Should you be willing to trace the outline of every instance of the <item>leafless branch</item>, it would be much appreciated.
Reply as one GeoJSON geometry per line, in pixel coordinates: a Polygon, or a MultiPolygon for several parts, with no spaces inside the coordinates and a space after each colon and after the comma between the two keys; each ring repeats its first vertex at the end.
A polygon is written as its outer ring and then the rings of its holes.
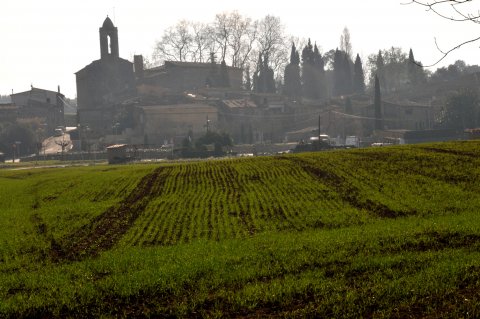
{"type": "Polygon", "coordinates": [[[460,48],[465,45],[475,42],[480,40],[480,37],[479,37],[465,41],[446,51],[444,51],[439,47],[436,38],[435,40],[435,44],[437,48],[442,54],[441,58],[440,58],[435,62],[429,65],[422,65],[416,62],[414,63],[418,65],[418,66],[427,67],[431,67],[435,66],[443,60],[452,52],[460,48]]]}
{"type": "MultiPolygon", "coordinates": [[[[467,13],[463,10],[460,9],[460,6],[465,4],[472,3],[474,0],[436,0],[426,1],[416,0],[412,0],[407,3],[403,3],[403,5],[407,5],[414,4],[422,6],[426,8],[426,11],[431,11],[438,16],[447,20],[455,22],[471,22],[476,24],[480,24],[480,12],[476,14],[467,13]],[[449,16],[442,12],[442,8],[444,10],[445,7],[453,11],[454,15],[449,16]]],[[[448,50],[443,50],[439,47],[436,37],[435,40],[435,44],[437,48],[442,55],[438,60],[430,65],[424,66],[422,67],[431,67],[436,65],[446,58],[450,53],[462,47],[463,46],[480,40],[480,37],[479,37],[462,42],[448,50]]],[[[423,66],[419,64],[415,62],[416,65],[423,66]]]]}
{"type": "Polygon", "coordinates": [[[457,7],[466,3],[470,3],[474,0],[445,0],[425,1],[413,0],[407,3],[403,3],[404,5],[415,4],[425,7],[427,11],[432,11],[437,15],[445,19],[452,21],[459,22],[463,22],[467,21],[475,23],[480,23],[480,13],[473,15],[462,11],[457,7]],[[446,5],[449,9],[453,9],[457,16],[448,16],[440,11],[442,7],[442,4],[444,8],[446,5]]]}

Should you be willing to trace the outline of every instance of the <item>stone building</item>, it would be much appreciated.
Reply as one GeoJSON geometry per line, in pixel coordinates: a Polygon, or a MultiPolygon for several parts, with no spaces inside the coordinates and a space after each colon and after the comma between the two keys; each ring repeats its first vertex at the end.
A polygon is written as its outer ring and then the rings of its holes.
{"type": "Polygon", "coordinates": [[[11,95],[12,103],[17,109],[17,117],[25,119],[34,118],[38,118],[45,125],[48,132],[46,133],[53,133],[56,127],[60,126],[64,126],[64,116],[65,98],[63,94],[61,94],[59,87],[57,92],[32,87],[31,90],[14,94],[11,95]]]}
{"type": "Polygon", "coordinates": [[[19,108],[12,103],[0,103],[0,121],[3,122],[10,122],[12,123],[16,121],[18,116],[18,110],[19,108]]]}
{"type": "Polygon", "coordinates": [[[89,127],[92,133],[96,135],[101,135],[110,129],[115,122],[116,106],[125,99],[135,96],[136,92],[134,71],[132,63],[119,57],[118,29],[113,24],[110,18],[107,17],[99,30],[100,40],[100,48],[101,58],[94,61],[76,73],[78,113],[78,120],[80,125],[89,127]]]}
{"type": "Polygon", "coordinates": [[[206,132],[208,124],[212,128],[216,127],[218,120],[218,112],[216,107],[202,103],[189,103],[185,104],[163,105],[136,106],[135,111],[134,120],[136,124],[135,135],[144,137],[146,144],[162,145],[166,140],[168,143],[172,142],[179,145],[185,137],[187,137],[190,131],[197,137],[202,135],[206,132]]]}
{"type": "MultiPolygon", "coordinates": [[[[181,92],[203,88],[208,85],[207,80],[212,72],[212,63],[183,62],[165,61],[164,65],[155,68],[142,70],[141,63],[135,63],[136,67],[135,71],[137,75],[139,85],[145,85],[169,89],[174,92],[181,92]]],[[[243,70],[239,68],[227,66],[227,70],[229,81],[229,88],[232,90],[241,90],[243,85],[243,70]]],[[[220,72],[220,64],[213,65],[216,72],[220,72]]]]}
{"type": "MultiPolygon", "coordinates": [[[[394,129],[417,130],[424,130],[433,128],[434,116],[434,110],[431,106],[408,101],[396,102],[382,101],[382,115],[385,129],[391,130],[394,129]]],[[[374,106],[372,104],[362,109],[362,116],[370,118],[374,118],[374,106]]],[[[368,124],[373,131],[373,123],[371,120],[368,124]]]]}
{"type": "Polygon", "coordinates": [[[219,129],[230,134],[235,143],[245,144],[258,143],[278,143],[285,140],[285,134],[292,128],[295,117],[294,108],[287,106],[282,96],[274,94],[261,93],[263,94],[249,94],[240,99],[223,99],[220,101],[219,114],[219,129]]]}

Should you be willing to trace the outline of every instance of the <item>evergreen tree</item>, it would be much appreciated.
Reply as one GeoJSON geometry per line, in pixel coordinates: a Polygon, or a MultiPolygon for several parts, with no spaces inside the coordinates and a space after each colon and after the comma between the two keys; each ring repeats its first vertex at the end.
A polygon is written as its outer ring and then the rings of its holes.
{"type": "Polygon", "coordinates": [[[264,59],[263,72],[263,77],[265,82],[265,86],[264,86],[266,94],[267,93],[275,93],[276,90],[275,87],[274,73],[273,69],[269,67],[268,59],[268,55],[266,55],[264,59]]]}
{"type": "Polygon", "coordinates": [[[301,83],[300,74],[299,59],[299,55],[294,44],[292,44],[290,59],[290,63],[286,66],[284,74],[284,92],[288,97],[293,98],[297,98],[301,96],[301,83]]]}
{"type": "Polygon", "coordinates": [[[412,49],[410,49],[407,64],[407,73],[408,79],[411,85],[413,86],[422,83],[426,82],[426,76],[424,70],[423,70],[421,62],[415,60],[412,49]]]}
{"type": "Polygon", "coordinates": [[[379,50],[376,61],[376,76],[378,76],[379,80],[379,82],[384,91],[386,92],[388,88],[387,89],[386,82],[385,69],[385,65],[381,50],[379,50]]]}
{"type": "Polygon", "coordinates": [[[351,63],[350,59],[347,54],[343,51],[336,49],[334,56],[333,68],[334,76],[334,87],[333,89],[334,95],[339,95],[350,94],[352,91],[352,74],[350,65],[351,63]]]}
{"type": "Polygon", "coordinates": [[[408,78],[411,85],[415,85],[417,84],[416,67],[415,61],[412,49],[410,47],[407,67],[408,74],[408,78]]]}
{"type": "Polygon", "coordinates": [[[313,56],[314,72],[315,80],[314,80],[316,87],[315,98],[319,99],[322,98],[326,98],[326,91],[327,91],[326,87],[325,68],[324,70],[325,64],[323,58],[320,53],[316,44],[314,46],[313,56]]]}
{"type": "Polygon", "coordinates": [[[297,64],[296,61],[297,57],[297,53],[298,54],[294,43],[292,43],[290,58],[290,64],[295,64],[293,65],[297,64]]]}
{"type": "Polygon", "coordinates": [[[255,71],[253,79],[254,92],[259,93],[265,92],[264,91],[264,82],[263,77],[262,79],[263,74],[262,70],[263,66],[262,54],[260,52],[258,58],[256,71],[255,71]]]}
{"type": "Polygon", "coordinates": [[[216,87],[218,84],[218,79],[219,77],[216,63],[215,59],[215,55],[212,51],[210,54],[210,68],[209,73],[206,80],[206,85],[209,87],[216,87]]]}
{"type": "Polygon", "coordinates": [[[375,77],[374,98],[374,103],[375,123],[375,129],[378,130],[383,130],[382,108],[380,84],[379,78],[376,74],[375,77]]]}
{"type": "Polygon", "coordinates": [[[268,54],[262,57],[262,53],[259,53],[259,58],[257,64],[257,69],[254,75],[254,91],[257,93],[275,93],[275,85],[274,74],[273,69],[269,67],[268,54]]]}
{"type": "Polygon", "coordinates": [[[355,61],[354,68],[353,85],[353,89],[354,93],[363,94],[365,91],[365,84],[364,73],[362,63],[359,54],[357,54],[355,61]]]}
{"type": "Polygon", "coordinates": [[[344,58],[342,67],[343,73],[343,77],[344,87],[343,85],[344,90],[343,94],[351,94],[352,92],[352,77],[351,64],[351,60],[349,56],[345,51],[344,53],[344,58]]]}
{"type": "Polygon", "coordinates": [[[303,93],[306,98],[317,99],[317,86],[314,68],[315,61],[313,47],[311,43],[310,38],[307,44],[302,51],[302,77],[303,93]]]}
{"type": "Polygon", "coordinates": [[[338,48],[335,51],[333,61],[333,73],[334,79],[333,90],[333,94],[336,96],[341,95],[343,91],[342,74],[343,72],[341,71],[342,67],[341,52],[338,48]]]}
{"type": "Polygon", "coordinates": [[[228,70],[225,60],[222,60],[220,68],[220,72],[218,84],[219,87],[230,87],[230,84],[228,70]]]}

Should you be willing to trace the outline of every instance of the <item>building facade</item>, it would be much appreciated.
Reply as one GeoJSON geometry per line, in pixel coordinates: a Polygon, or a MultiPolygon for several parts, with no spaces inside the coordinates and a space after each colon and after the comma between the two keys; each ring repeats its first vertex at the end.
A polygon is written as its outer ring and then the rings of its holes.
{"type": "MultiPolygon", "coordinates": [[[[196,90],[208,86],[208,78],[211,76],[213,67],[213,72],[220,72],[220,64],[189,62],[165,61],[164,65],[155,68],[143,70],[138,66],[136,71],[139,84],[147,85],[169,89],[174,92],[180,92],[196,90]]],[[[243,70],[239,68],[227,66],[227,70],[229,83],[225,86],[232,90],[241,90],[243,85],[243,70]]]]}
{"type": "Polygon", "coordinates": [[[94,61],[76,73],[78,113],[78,121],[81,126],[88,126],[94,135],[101,135],[110,130],[115,121],[116,105],[128,98],[135,96],[136,92],[133,63],[119,57],[119,53],[118,30],[113,24],[110,18],[107,17],[99,30],[100,38],[100,48],[101,58],[94,61]]]}
{"type": "Polygon", "coordinates": [[[45,126],[48,133],[53,133],[58,126],[64,126],[64,115],[65,99],[64,95],[60,93],[60,89],[56,92],[32,87],[31,90],[14,94],[11,95],[13,106],[15,106],[17,110],[17,117],[25,119],[34,118],[38,118],[45,126]]]}

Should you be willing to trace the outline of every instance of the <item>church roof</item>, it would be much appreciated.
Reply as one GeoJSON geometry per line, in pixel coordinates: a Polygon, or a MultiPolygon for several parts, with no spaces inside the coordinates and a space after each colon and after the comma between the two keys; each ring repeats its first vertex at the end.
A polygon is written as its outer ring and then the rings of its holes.
{"type": "Polygon", "coordinates": [[[110,18],[107,15],[107,18],[105,19],[103,24],[102,27],[103,28],[113,29],[114,27],[114,25],[110,18]]]}

